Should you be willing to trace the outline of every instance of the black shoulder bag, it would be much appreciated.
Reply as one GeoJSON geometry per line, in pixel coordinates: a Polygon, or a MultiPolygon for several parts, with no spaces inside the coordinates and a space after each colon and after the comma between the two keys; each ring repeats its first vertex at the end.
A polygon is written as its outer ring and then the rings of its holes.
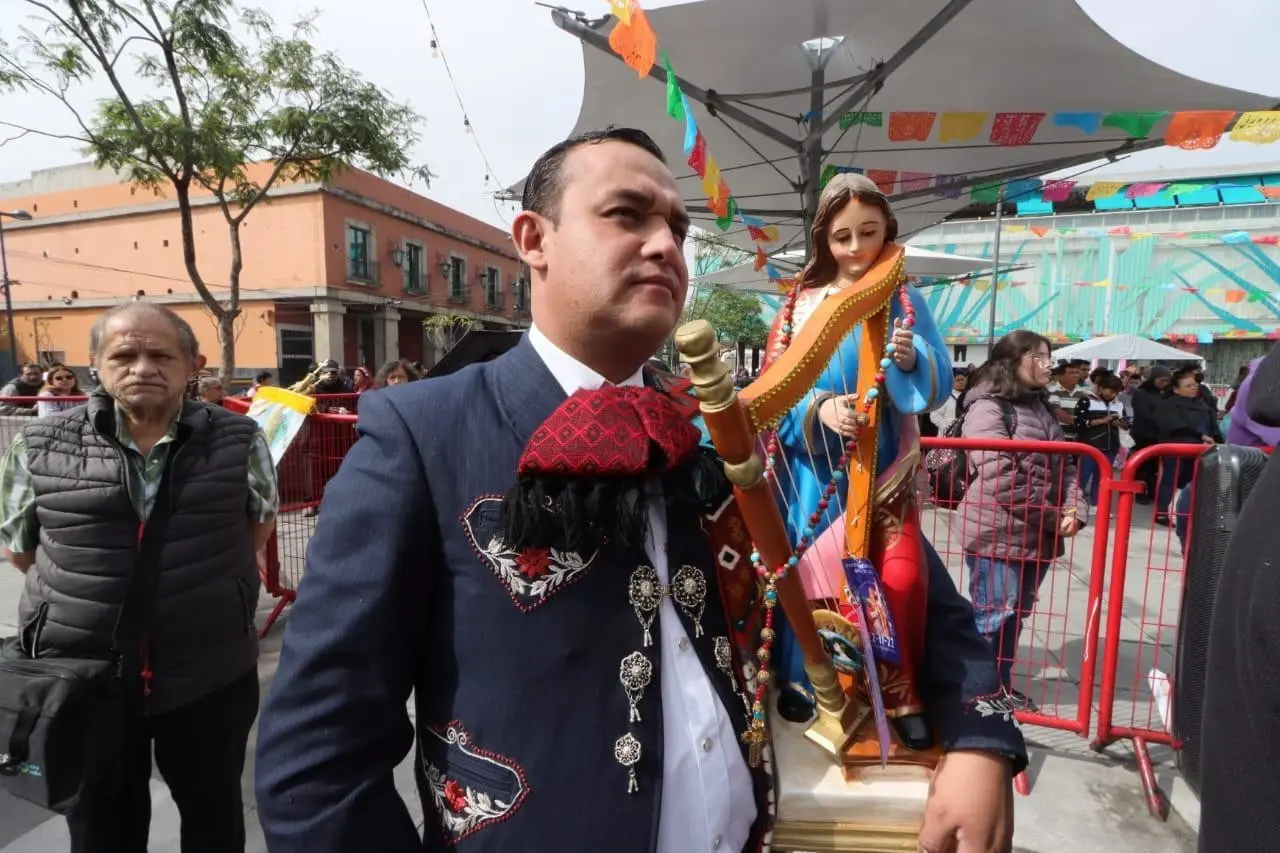
{"type": "MultiPolygon", "coordinates": [[[[925,455],[925,464],[930,494],[935,504],[941,509],[955,509],[962,501],[973,474],[966,451],[952,448],[934,448],[925,455]]],[[[1011,404],[1005,399],[992,395],[984,394],[972,400],[966,400],[963,408],[945,431],[943,438],[961,438],[964,419],[971,405],[982,399],[994,399],[1000,408],[1003,424],[1011,440],[1016,436],[1016,414],[1011,404]]]]}
{"type": "Polygon", "coordinates": [[[58,813],[70,813],[86,787],[107,781],[118,764],[125,717],[131,704],[127,693],[137,684],[125,667],[141,660],[137,651],[149,631],[160,562],[170,515],[170,469],[167,465],[150,517],[145,524],[134,569],[118,615],[108,659],[38,657],[38,648],[24,649],[21,636],[4,640],[0,652],[0,789],[58,813]]]}

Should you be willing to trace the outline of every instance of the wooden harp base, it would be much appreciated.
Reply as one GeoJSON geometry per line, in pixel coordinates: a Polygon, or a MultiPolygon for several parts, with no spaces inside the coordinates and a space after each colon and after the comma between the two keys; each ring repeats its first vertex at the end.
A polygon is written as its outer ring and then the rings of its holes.
{"type": "Polygon", "coordinates": [[[842,767],[846,781],[850,782],[889,778],[898,779],[929,779],[944,755],[938,745],[926,751],[913,750],[901,743],[894,728],[890,726],[889,764],[881,767],[880,744],[874,724],[869,715],[865,715],[863,723],[842,752],[842,767]]]}
{"type": "Polygon", "coordinates": [[[834,758],[842,760],[854,743],[858,732],[863,728],[869,712],[855,698],[848,698],[839,711],[826,710],[818,704],[815,719],[810,723],[805,732],[805,738],[817,745],[834,758]]]}

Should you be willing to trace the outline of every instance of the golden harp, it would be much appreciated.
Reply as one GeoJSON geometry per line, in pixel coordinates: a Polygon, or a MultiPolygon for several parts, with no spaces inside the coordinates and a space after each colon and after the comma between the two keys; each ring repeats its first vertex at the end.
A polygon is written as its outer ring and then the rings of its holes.
{"type": "MultiPolygon", "coordinates": [[[[736,393],[728,368],[721,360],[715,331],[706,321],[695,321],[678,328],[674,339],[683,361],[690,365],[693,383],[707,430],[723,463],[767,581],[771,581],[802,656],[816,715],[804,734],[843,764],[847,778],[857,776],[859,768],[880,764],[886,752],[896,761],[933,767],[937,755],[915,753],[863,729],[867,714],[859,699],[857,679],[838,672],[828,643],[833,626],[849,639],[848,624],[835,610],[852,595],[837,566],[826,566],[804,577],[797,571],[769,574],[768,570],[797,565],[797,542],[782,513],[799,495],[781,493],[780,477],[766,477],[766,460],[760,451],[762,439],[812,391],[859,326],[863,330],[857,348],[856,384],[850,369],[844,393],[858,393],[860,429],[848,442],[847,459],[832,476],[848,485],[829,514],[827,531],[838,535],[840,557],[868,559],[877,523],[877,500],[911,500],[909,476],[896,483],[891,496],[877,480],[877,432],[882,400],[874,389],[884,380],[886,343],[892,301],[905,282],[905,253],[901,245],[887,244],[874,265],[858,282],[821,300],[786,347],[749,386],[736,393]]],[[[766,646],[759,657],[768,664],[766,646]]],[[[824,559],[832,563],[830,547],[824,559]]]]}

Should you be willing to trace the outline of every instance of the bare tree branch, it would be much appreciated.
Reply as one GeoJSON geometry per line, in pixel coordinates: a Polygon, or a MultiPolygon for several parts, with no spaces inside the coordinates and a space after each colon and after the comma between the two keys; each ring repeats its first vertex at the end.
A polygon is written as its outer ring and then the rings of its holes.
{"type": "MultiPolygon", "coordinates": [[[[23,138],[26,136],[37,132],[28,128],[22,128],[14,135],[0,140],[0,147],[23,138]]],[[[0,121],[0,125],[7,124],[0,121]]]]}
{"type": "MultiPolygon", "coordinates": [[[[120,105],[129,116],[141,138],[148,149],[148,154],[154,161],[153,166],[161,171],[168,178],[177,184],[179,177],[166,159],[156,151],[154,145],[149,144],[145,126],[130,96],[123,86],[113,65],[109,62],[105,49],[93,31],[93,27],[84,14],[81,4],[72,2],[71,7],[81,29],[66,24],[68,30],[89,49],[99,63],[112,86],[120,105]]],[[[24,0],[41,8],[49,8],[38,0],[24,0]]]]}

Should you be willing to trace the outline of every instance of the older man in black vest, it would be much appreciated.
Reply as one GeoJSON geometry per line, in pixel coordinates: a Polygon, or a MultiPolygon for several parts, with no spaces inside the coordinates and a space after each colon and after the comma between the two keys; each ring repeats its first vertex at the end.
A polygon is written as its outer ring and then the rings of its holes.
{"type": "Polygon", "coordinates": [[[108,658],[117,616],[136,562],[142,526],[152,517],[158,496],[167,494],[167,534],[156,574],[149,626],[137,648],[127,651],[122,671],[130,704],[115,775],[109,782],[87,791],[68,818],[72,853],[146,853],[149,830],[152,753],[182,815],[182,853],[235,853],[245,846],[241,781],[247,738],[258,707],[257,639],[253,621],[258,592],[255,555],[270,535],[278,502],[275,472],[265,438],[253,420],[204,403],[183,400],[187,381],[205,365],[191,327],[171,310],[146,303],[129,303],[105,313],[94,325],[89,349],[103,386],[85,406],[26,424],[0,464],[0,542],[10,563],[27,575],[20,606],[21,646],[32,657],[108,658]]]}

